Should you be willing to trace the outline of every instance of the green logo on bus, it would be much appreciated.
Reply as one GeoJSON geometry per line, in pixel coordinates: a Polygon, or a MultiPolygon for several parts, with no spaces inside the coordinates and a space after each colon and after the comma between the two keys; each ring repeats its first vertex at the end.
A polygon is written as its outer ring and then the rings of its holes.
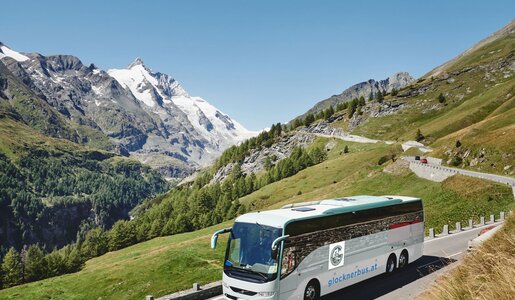
{"type": "Polygon", "coordinates": [[[343,258],[343,250],[341,246],[339,245],[338,245],[333,248],[331,253],[330,256],[330,261],[333,266],[338,266],[341,262],[343,258]]]}

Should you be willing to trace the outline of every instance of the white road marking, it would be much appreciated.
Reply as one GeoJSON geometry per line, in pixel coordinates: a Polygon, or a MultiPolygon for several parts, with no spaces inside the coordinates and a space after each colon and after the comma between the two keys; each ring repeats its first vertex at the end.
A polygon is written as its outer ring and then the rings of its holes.
{"type": "Polygon", "coordinates": [[[458,252],[448,256],[446,256],[446,258],[450,258],[454,256],[456,256],[464,252],[461,251],[459,252],[458,252]]]}

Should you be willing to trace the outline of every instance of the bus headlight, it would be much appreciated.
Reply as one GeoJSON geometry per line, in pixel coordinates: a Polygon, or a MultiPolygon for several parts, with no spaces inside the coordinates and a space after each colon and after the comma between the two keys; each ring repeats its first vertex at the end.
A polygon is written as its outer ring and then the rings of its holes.
{"type": "Polygon", "coordinates": [[[271,297],[275,295],[275,292],[271,291],[269,292],[258,292],[257,295],[261,297],[271,297]]]}

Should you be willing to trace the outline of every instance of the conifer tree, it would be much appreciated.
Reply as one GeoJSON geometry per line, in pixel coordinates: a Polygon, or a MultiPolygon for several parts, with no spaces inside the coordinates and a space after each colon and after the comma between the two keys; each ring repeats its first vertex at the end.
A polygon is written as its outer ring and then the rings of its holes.
{"type": "Polygon", "coordinates": [[[11,287],[22,283],[22,264],[20,255],[14,248],[10,248],[4,257],[3,262],[1,266],[3,277],[2,281],[4,287],[11,287]]]}
{"type": "Polygon", "coordinates": [[[359,99],[359,106],[365,106],[366,104],[365,99],[362,95],[359,99]]]}
{"type": "Polygon", "coordinates": [[[350,103],[348,107],[348,115],[349,119],[352,118],[352,117],[356,111],[358,104],[358,99],[356,98],[354,98],[350,103]]]}
{"type": "Polygon", "coordinates": [[[314,116],[313,114],[309,114],[305,117],[304,121],[304,125],[307,126],[311,125],[315,120],[314,116]]]}
{"type": "Polygon", "coordinates": [[[382,92],[380,92],[382,91],[378,89],[376,96],[377,101],[380,103],[382,103],[384,99],[384,96],[382,92]]]}
{"type": "Polygon", "coordinates": [[[43,278],[46,273],[46,267],[47,269],[46,263],[45,256],[42,250],[38,244],[32,244],[25,253],[24,262],[24,278],[26,282],[30,282],[39,280],[43,278]]]}

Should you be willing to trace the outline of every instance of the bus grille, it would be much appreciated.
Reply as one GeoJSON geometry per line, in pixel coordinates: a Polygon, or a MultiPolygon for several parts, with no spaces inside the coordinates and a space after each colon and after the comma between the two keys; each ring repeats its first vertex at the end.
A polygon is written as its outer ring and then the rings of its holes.
{"type": "Polygon", "coordinates": [[[244,295],[253,296],[257,294],[257,292],[254,292],[238,288],[231,286],[230,287],[232,291],[233,289],[233,291],[244,295]]]}

